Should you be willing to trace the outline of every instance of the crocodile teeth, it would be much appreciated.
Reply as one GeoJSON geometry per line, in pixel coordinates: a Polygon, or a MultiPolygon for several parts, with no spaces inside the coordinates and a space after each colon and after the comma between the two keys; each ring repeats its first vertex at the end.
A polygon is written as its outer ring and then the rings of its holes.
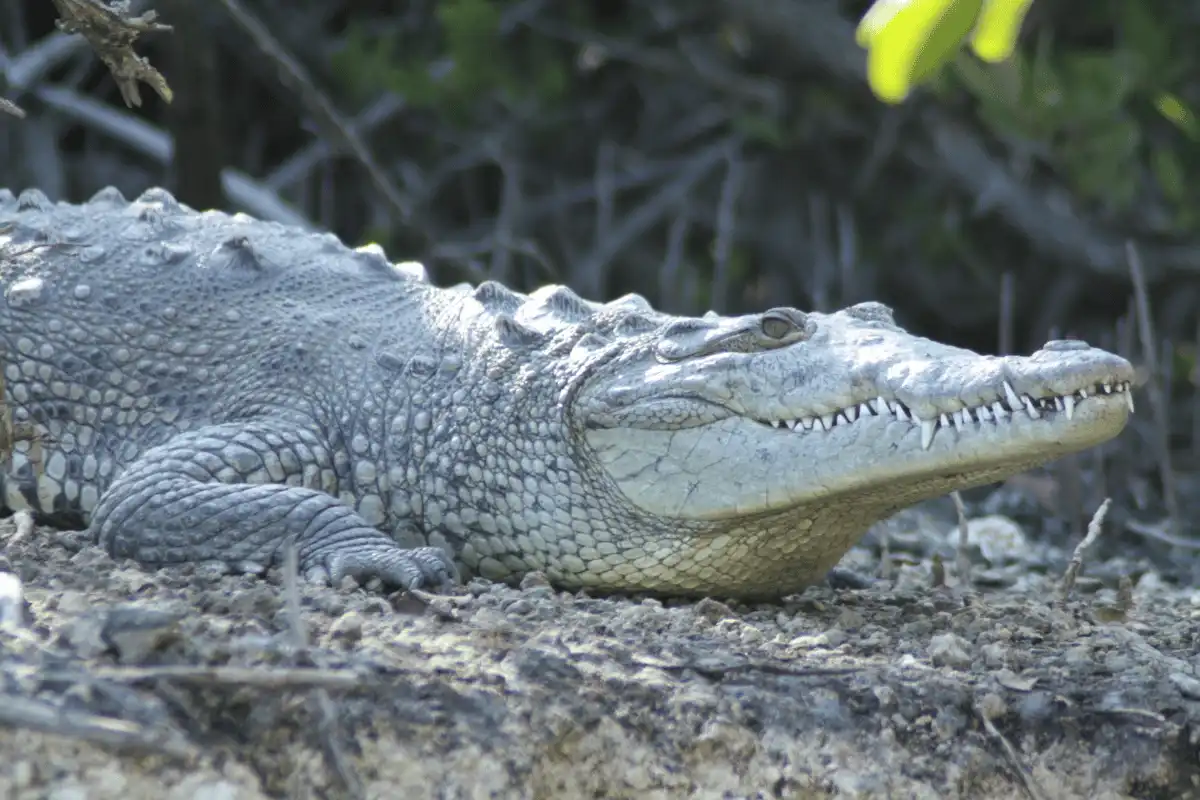
{"type": "Polygon", "coordinates": [[[1004,392],[1010,408],[1015,411],[1021,407],[1022,403],[1015,391],[1009,382],[1006,379],[1003,383],[1004,392]]]}
{"type": "Polygon", "coordinates": [[[1064,414],[1067,420],[1073,420],[1079,403],[1091,396],[1121,394],[1130,412],[1134,411],[1131,381],[1097,383],[1086,389],[1080,389],[1070,394],[1036,397],[1017,393],[1011,383],[1003,381],[1004,398],[975,407],[962,407],[957,410],[937,412],[933,419],[920,419],[900,400],[889,401],[881,396],[832,412],[764,423],[779,430],[787,429],[797,432],[817,430],[829,431],[839,426],[848,427],[864,418],[882,416],[885,411],[897,421],[910,423],[919,428],[922,449],[929,449],[939,428],[953,427],[960,433],[965,431],[969,425],[988,423],[998,424],[1009,420],[1012,415],[1023,410],[1031,420],[1039,420],[1046,414],[1064,414]]]}
{"type": "Polygon", "coordinates": [[[928,450],[933,440],[937,427],[937,420],[920,420],[921,436],[921,443],[922,449],[928,450]]]}

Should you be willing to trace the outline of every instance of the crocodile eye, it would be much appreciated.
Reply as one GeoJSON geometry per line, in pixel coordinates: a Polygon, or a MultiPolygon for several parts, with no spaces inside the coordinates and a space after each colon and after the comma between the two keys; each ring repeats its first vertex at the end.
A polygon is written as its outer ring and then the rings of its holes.
{"type": "Polygon", "coordinates": [[[797,327],[794,321],[781,315],[771,314],[767,314],[762,318],[761,325],[761,330],[767,337],[775,339],[783,339],[796,330],[797,327]]]}

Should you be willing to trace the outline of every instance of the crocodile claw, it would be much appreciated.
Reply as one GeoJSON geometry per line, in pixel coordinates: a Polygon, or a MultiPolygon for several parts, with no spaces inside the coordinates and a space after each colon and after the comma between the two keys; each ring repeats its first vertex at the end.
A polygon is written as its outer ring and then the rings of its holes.
{"type": "Polygon", "coordinates": [[[314,565],[305,572],[308,580],[325,581],[337,587],[345,576],[353,577],[362,584],[375,577],[387,586],[405,590],[439,588],[459,581],[458,571],[450,556],[440,547],[423,547],[408,549],[382,543],[372,543],[349,551],[331,554],[324,559],[324,563],[314,565]]]}

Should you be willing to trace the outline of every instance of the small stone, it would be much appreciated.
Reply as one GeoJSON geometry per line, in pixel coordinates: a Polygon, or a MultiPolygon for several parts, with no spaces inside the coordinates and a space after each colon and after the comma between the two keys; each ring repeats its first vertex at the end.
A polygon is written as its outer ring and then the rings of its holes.
{"type": "Polygon", "coordinates": [[[60,595],[57,605],[58,610],[64,613],[71,614],[80,614],[88,611],[93,608],[93,604],[85,594],[77,591],[65,591],[60,595]]]}
{"type": "Polygon", "coordinates": [[[540,571],[532,571],[525,574],[520,583],[520,588],[523,590],[539,587],[546,587],[550,586],[549,581],[544,573],[540,571]]]}
{"type": "Polygon", "coordinates": [[[952,632],[932,636],[927,651],[934,666],[949,666],[954,668],[963,669],[971,666],[971,658],[968,653],[969,645],[965,640],[952,632]]]}
{"type": "Polygon", "coordinates": [[[517,598],[502,608],[505,612],[511,615],[519,615],[523,616],[533,613],[535,609],[534,604],[528,600],[523,598],[517,598]]]}
{"type": "Polygon", "coordinates": [[[351,643],[359,641],[362,637],[365,620],[361,614],[355,611],[350,611],[343,614],[333,622],[330,628],[330,635],[335,638],[344,640],[351,643]]]}
{"type": "Polygon", "coordinates": [[[978,706],[985,719],[994,720],[1002,716],[1007,713],[1007,706],[1002,697],[995,693],[989,692],[979,699],[978,706]]]}
{"type": "Polygon", "coordinates": [[[844,608],[839,615],[835,623],[837,628],[844,630],[855,630],[859,629],[865,625],[866,621],[863,615],[859,611],[848,608],[844,608]]]}
{"type": "Polygon", "coordinates": [[[747,625],[742,628],[741,635],[741,639],[744,644],[750,645],[760,643],[765,637],[764,633],[756,627],[747,625]]]}
{"type": "Polygon", "coordinates": [[[13,788],[19,790],[27,789],[33,784],[35,776],[35,770],[33,764],[27,760],[23,760],[12,764],[9,770],[9,775],[13,788]]]}
{"type": "Polygon", "coordinates": [[[101,632],[102,637],[116,650],[121,663],[129,664],[140,663],[146,660],[148,656],[179,637],[178,624],[183,617],[182,613],[132,605],[114,607],[108,613],[101,632]]]}
{"type": "Polygon", "coordinates": [[[725,604],[711,598],[705,597],[696,603],[695,610],[698,615],[710,622],[717,622],[721,620],[734,617],[735,615],[731,608],[725,604]]]}

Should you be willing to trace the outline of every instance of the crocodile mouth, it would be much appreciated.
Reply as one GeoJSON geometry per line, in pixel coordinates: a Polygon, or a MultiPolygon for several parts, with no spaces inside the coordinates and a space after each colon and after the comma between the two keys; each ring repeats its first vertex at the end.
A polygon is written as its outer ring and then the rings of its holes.
{"type": "Polygon", "coordinates": [[[1025,376],[962,389],[975,403],[968,405],[951,395],[924,397],[877,384],[879,395],[833,412],[768,411],[776,420],[759,411],[738,411],[709,400],[673,398],[673,405],[645,406],[622,427],[594,426],[586,431],[589,448],[628,501],[642,511],[666,518],[711,523],[804,511],[810,513],[848,503],[869,516],[954,490],[986,484],[1110,439],[1121,431],[1133,406],[1131,370],[1106,371],[1020,392],[1015,387],[1031,380],[1025,376]]]}
{"type": "Polygon", "coordinates": [[[942,412],[935,418],[921,418],[900,400],[879,397],[830,413],[775,420],[755,419],[759,424],[783,431],[820,434],[878,417],[890,417],[896,421],[907,422],[920,432],[922,449],[928,450],[939,431],[953,428],[960,433],[987,425],[994,426],[1009,423],[1014,416],[1035,420],[1053,421],[1062,416],[1068,421],[1072,420],[1079,405],[1092,397],[1118,397],[1123,399],[1130,413],[1135,412],[1131,381],[1095,382],[1090,388],[1082,388],[1070,393],[1039,396],[1018,393],[1007,380],[1003,384],[1003,395],[994,401],[973,406],[965,406],[956,411],[942,412]]]}

